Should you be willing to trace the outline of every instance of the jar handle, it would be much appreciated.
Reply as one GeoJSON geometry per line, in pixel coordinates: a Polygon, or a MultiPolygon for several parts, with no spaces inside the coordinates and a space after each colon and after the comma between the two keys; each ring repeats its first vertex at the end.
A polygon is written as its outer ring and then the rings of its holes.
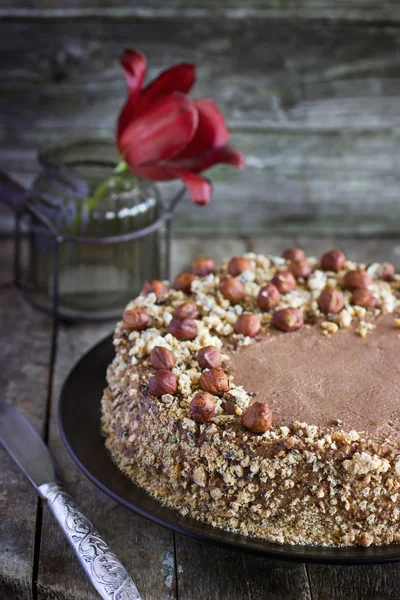
{"type": "Polygon", "coordinates": [[[21,184],[4,173],[0,172],[0,202],[5,204],[15,212],[17,213],[22,211],[25,202],[27,191],[21,184]]]}

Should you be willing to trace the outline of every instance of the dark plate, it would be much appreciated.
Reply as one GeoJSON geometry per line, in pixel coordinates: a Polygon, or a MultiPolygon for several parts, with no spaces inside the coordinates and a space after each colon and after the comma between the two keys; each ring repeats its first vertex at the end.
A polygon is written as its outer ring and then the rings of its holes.
{"type": "Polygon", "coordinates": [[[391,562],[400,560],[400,544],[365,548],[326,548],[307,546],[280,545],[253,538],[227,532],[187,517],[180,516],[177,512],[162,505],[122,474],[113,462],[105,448],[100,429],[100,401],[105,384],[105,375],[107,366],[113,358],[114,350],[110,336],[98,344],[79,360],[65,381],[59,403],[59,424],[63,440],[72,457],[88,478],[113,499],[142,516],[175,531],[195,538],[202,541],[210,542],[237,550],[249,552],[272,558],[305,562],[351,564],[391,562]]]}

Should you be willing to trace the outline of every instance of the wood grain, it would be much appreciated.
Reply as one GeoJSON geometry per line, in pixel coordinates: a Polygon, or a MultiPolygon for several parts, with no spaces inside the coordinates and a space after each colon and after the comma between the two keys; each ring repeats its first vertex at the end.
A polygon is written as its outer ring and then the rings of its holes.
{"type": "Polygon", "coordinates": [[[199,66],[195,95],[215,97],[232,129],[232,140],[246,155],[247,168],[243,174],[225,166],[209,172],[215,184],[214,200],[206,210],[195,208],[186,200],[176,218],[176,231],[184,233],[189,226],[194,233],[202,235],[214,230],[221,234],[244,233],[311,231],[375,234],[398,231],[400,226],[399,177],[400,26],[339,21],[327,22],[289,19],[160,19],[101,19],[93,17],[81,20],[63,19],[38,20],[20,19],[0,22],[2,45],[0,108],[0,168],[28,183],[38,171],[35,154],[37,148],[79,138],[112,135],[115,119],[125,97],[125,85],[117,58],[123,48],[135,44],[147,53],[150,64],[150,78],[176,61],[195,61],[199,66]]]}
{"type": "MultiPolygon", "coordinates": [[[[289,133],[282,135],[275,132],[265,134],[239,130],[234,132],[234,140],[247,156],[247,167],[244,173],[225,167],[216,167],[210,173],[214,186],[213,199],[207,207],[195,207],[187,196],[181,204],[174,219],[174,229],[177,235],[186,235],[189,228],[194,235],[208,235],[211,231],[218,235],[241,235],[302,232],[311,235],[316,230],[323,234],[340,233],[344,235],[361,234],[371,236],[383,233],[397,233],[400,229],[400,205],[398,201],[399,177],[399,138],[397,134],[376,133],[289,133]]],[[[25,149],[11,149],[0,158],[2,168],[27,185],[38,170],[33,147],[42,145],[44,138],[48,137],[48,143],[85,136],[86,130],[79,130],[78,135],[56,130],[50,133],[30,132],[31,140],[25,149]]],[[[8,227],[12,221],[11,212],[6,211],[8,227]]],[[[161,186],[164,196],[170,194],[165,186],[161,186]]],[[[0,225],[5,228],[5,219],[0,225]]]]}
{"type": "Polygon", "coordinates": [[[265,559],[219,548],[195,541],[180,535],[176,535],[178,583],[179,598],[187,600],[252,600],[258,598],[272,598],[276,600],[311,600],[305,565],[265,559]]]}
{"type": "Polygon", "coordinates": [[[235,21],[216,19],[170,20],[105,20],[92,18],[79,21],[68,20],[31,21],[22,19],[0,22],[2,45],[2,60],[0,64],[2,128],[17,131],[64,126],[66,130],[71,126],[113,131],[114,123],[125,96],[125,82],[117,59],[124,48],[136,46],[146,53],[149,61],[149,77],[153,78],[160,70],[180,61],[194,61],[198,66],[195,96],[213,96],[232,127],[248,127],[280,130],[334,130],[342,128],[367,132],[399,125],[398,99],[399,95],[400,27],[353,23],[288,20],[246,19],[235,21]]]}
{"type": "MultiPolygon", "coordinates": [[[[0,239],[0,316],[1,362],[0,397],[15,405],[31,422],[39,433],[43,434],[46,414],[47,389],[50,371],[51,322],[28,306],[12,286],[12,243],[0,239]]],[[[31,598],[32,586],[32,570],[34,562],[34,551],[38,498],[35,490],[10,457],[0,445],[0,598],[7,600],[27,600],[31,598]]]]}
{"type": "Polygon", "coordinates": [[[400,564],[388,564],[386,565],[364,565],[348,567],[321,565],[308,565],[307,567],[313,600],[398,600],[399,596],[400,576],[400,564]]]}
{"type": "Polygon", "coordinates": [[[67,6],[59,6],[39,0],[14,0],[12,4],[7,0],[0,0],[0,16],[14,17],[44,18],[48,17],[59,18],[83,18],[91,16],[114,18],[129,18],[136,17],[144,19],[160,18],[173,19],[180,17],[191,19],[217,16],[221,18],[240,19],[249,16],[276,18],[280,17],[313,19],[317,18],[359,20],[376,20],[395,21],[400,18],[400,10],[396,1],[356,0],[280,0],[249,0],[245,3],[241,0],[232,0],[215,2],[211,0],[202,0],[194,5],[190,0],[171,0],[167,3],[162,0],[150,0],[146,3],[122,3],[118,0],[97,0],[93,3],[88,0],[70,0],[67,6]]]}

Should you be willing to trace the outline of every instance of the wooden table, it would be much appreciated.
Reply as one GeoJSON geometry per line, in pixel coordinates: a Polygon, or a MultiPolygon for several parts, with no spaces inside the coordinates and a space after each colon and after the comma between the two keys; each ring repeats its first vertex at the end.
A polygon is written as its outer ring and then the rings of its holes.
{"type": "MultiPolygon", "coordinates": [[[[118,505],[90,483],[75,466],[61,442],[57,426],[56,404],[61,384],[74,362],[91,346],[112,330],[113,323],[60,326],[52,339],[52,324],[50,319],[33,310],[19,297],[12,284],[12,254],[10,241],[0,240],[0,323],[2,345],[0,395],[17,406],[31,421],[48,443],[71,492],[78,500],[84,512],[97,525],[134,578],[144,600],[249,600],[267,598],[278,600],[379,600],[400,598],[400,564],[349,567],[299,564],[262,559],[200,543],[149,522],[118,505]]],[[[45,600],[93,600],[98,597],[87,581],[78,563],[46,506],[41,503],[32,487],[5,452],[0,449],[0,600],[40,599],[45,600]]],[[[308,240],[271,237],[267,239],[175,240],[173,250],[173,274],[183,269],[194,256],[209,255],[216,259],[249,250],[279,252],[286,246],[301,245],[311,253],[319,254],[322,249],[339,245],[356,259],[365,260],[373,258],[400,263],[400,240],[352,240],[318,239],[308,240]]]]}

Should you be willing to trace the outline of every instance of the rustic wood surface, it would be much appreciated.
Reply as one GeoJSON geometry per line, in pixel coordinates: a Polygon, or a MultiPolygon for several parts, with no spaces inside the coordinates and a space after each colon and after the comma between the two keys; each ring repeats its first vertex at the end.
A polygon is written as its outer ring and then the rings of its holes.
{"type": "MultiPolygon", "coordinates": [[[[56,404],[61,384],[74,362],[92,345],[111,331],[114,323],[72,325],[59,327],[56,338],[56,348],[52,349],[52,329],[50,320],[29,308],[20,298],[12,286],[12,255],[10,242],[0,240],[0,321],[3,354],[0,390],[2,397],[15,404],[31,421],[48,442],[69,488],[79,501],[82,508],[104,534],[133,576],[145,600],[252,600],[256,598],[272,598],[280,600],[398,600],[400,596],[400,564],[348,567],[298,564],[263,559],[214,547],[170,532],[137,516],[118,505],[93,486],[75,466],[61,442],[57,426],[56,404]]],[[[0,455],[0,600],[94,600],[98,597],[86,580],[79,565],[46,507],[41,507],[33,489],[2,449],[0,455]]],[[[173,275],[186,267],[192,259],[206,253],[216,259],[247,251],[279,253],[287,246],[303,246],[308,253],[319,255],[325,248],[340,245],[353,257],[367,262],[375,258],[390,260],[400,268],[400,239],[367,241],[350,239],[265,236],[260,238],[213,240],[174,240],[172,253],[173,275]]]]}
{"type": "Polygon", "coordinates": [[[118,0],[69,0],[66,6],[41,0],[0,0],[0,16],[11,18],[21,17],[38,18],[48,17],[63,18],[67,17],[80,18],[90,16],[120,18],[135,17],[146,19],[157,17],[172,19],[178,17],[194,18],[219,16],[220,17],[240,19],[247,16],[267,17],[274,18],[279,17],[302,18],[324,18],[328,19],[337,18],[349,20],[380,20],[388,22],[397,21],[400,17],[400,9],[396,0],[356,0],[246,0],[226,0],[218,2],[214,0],[202,0],[194,5],[190,0],[169,0],[166,4],[165,0],[149,0],[145,5],[132,0],[125,2],[118,0]]]}
{"type": "MultiPolygon", "coordinates": [[[[400,230],[400,205],[398,201],[400,151],[400,4],[373,0],[330,1],[319,0],[251,1],[230,0],[226,3],[153,0],[147,3],[77,0],[66,3],[2,0],[0,11],[1,60],[0,65],[0,169],[10,173],[28,185],[39,169],[35,158],[37,148],[86,137],[113,136],[114,122],[127,92],[117,57],[125,46],[138,46],[149,56],[150,77],[177,61],[194,61],[199,65],[195,95],[215,97],[230,126],[233,141],[246,155],[247,168],[242,174],[225,166],[210,171],[215,187],[213,203],[204,211],[184,201],[176,218],[176,231],[183,234],[189,225],[193,232],[205,234],[218,226],[219,234],[306,231],[371,234],[400,230]]],[[[10,219],[1,219],[0,230],[9,227],[10,219]]]]}
{"type": "MultiPolygon", "coordinates": [[[[23,414],[28,418],[41,434],[45,435],[46,411],[50,373],[51,325],[48,319],[33,311],[18,295],[12,285],[12,247],[10,242],[1,242],[0,247],[0,330],[1,348],[0,359],[1,363],[0,394],[2,398],[16,404],[23,414]]],[[[37,496],[31,485],[6,453],[1,450],[0,468],[0,599],[14,598],[24,600],[30,598],[33,573],[35,566],[36,526],[38,502],[37,496]]]]}

